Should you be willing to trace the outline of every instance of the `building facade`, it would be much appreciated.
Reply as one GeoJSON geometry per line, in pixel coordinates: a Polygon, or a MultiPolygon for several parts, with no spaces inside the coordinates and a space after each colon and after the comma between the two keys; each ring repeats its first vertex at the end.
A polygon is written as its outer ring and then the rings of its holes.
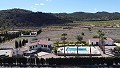
{"type": "MultiPolygon", "coordinates": [[[[92,45],[100,45],[100,39],[98,38],[91,38],[93,39],[88,39],[88,41],[87,42],[92,45]]],[[[110,38],[106,38],[105,40],[104,38],[104,45],[114,45],[114,41],[110,38]]]]}
{"type": "Polygon", "coordinates": [[[26,46],[29,50],[36,50],[40,49],[44,51],[44,50],[49,51],[53,48],[53,42],[51,41],[41,40],[37,40],[39,41],[31,42],[27,43],[26,46]]]}

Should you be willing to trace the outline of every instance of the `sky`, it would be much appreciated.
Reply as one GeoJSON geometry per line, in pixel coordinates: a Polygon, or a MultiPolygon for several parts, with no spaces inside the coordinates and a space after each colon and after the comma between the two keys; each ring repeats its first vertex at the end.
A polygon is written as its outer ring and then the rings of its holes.
{"type": "Polygon", "coordinates": [[[65,13],[80,12],[90,12],[92,13],[104,11],[111,12],[120,12],[120,0],[0,0],[0,10],[4,10],[8,9],[17,8],[30,10],[36,12],[40,11],[39,12],[55,13],[65,13]]]}

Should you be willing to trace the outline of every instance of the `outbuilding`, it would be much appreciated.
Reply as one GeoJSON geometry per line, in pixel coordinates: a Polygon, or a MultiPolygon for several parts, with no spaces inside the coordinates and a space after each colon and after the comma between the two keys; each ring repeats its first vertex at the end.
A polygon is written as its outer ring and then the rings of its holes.
{"type": "MultiPolygon", "coordinates": [[[[87,42],[92,45],[99,45],[100,43],[100,39],[98,38],[91,38],[93,39],[88,39],[88,41],[87,42]]],[[[105,40],[104,38],[104,45],[114,45],[114,41],[110,38],[106,38],[105,40]]]]}

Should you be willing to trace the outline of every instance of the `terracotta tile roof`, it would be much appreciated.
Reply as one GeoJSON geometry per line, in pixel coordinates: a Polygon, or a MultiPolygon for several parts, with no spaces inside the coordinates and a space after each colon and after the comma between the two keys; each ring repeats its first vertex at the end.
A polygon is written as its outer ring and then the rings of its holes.
{"type": "MultiPolygon", "coordinates": [[[[91,40],[89,41],[94,41],[99,42],[99,38],[91,38],[93,39],[88,39],[88,41],[91,40]]],[[[110,38],[106,38],[105,41],[114,41],[110,38]]]]}
{"type": "Polygon", "coordinates": [[[35,43],[29,43],[29,46],[33,46],[38,45],[38,42],[33,42],[35,43]]]}
{"type": "Polygon", "coordinates": [[[39,44],[45,45],[49,45],[53,43],[50,41],[43,40],[39,40],[38,43],[39,44]]]}
{"type": "Polygon", "coordinates": [[[89,41],[94,41],[99,42],[99,38],[91,38],[93,39],[88,39],[88,41],[91,40],[89,41]]]}
{"type": "Polygon", "coordinates": [[[53,42],[44,40],[39,40],[33,43],[30,43],[29,46],[30,46],[41,45],[39,44],[44,45],[48,45],[53,44],[53,42]]]}
{"type": "Polygon", "coordinates": [[[20,48],[20,52],[21,50],[23,52],[28,50],[28,48],[27,47],[24,47],[20,48]]]}
{"type": "Polygon", "coordinates": [[[114,41],[110,38],[106,38],[105,42],[106,41],[114,41]]]}

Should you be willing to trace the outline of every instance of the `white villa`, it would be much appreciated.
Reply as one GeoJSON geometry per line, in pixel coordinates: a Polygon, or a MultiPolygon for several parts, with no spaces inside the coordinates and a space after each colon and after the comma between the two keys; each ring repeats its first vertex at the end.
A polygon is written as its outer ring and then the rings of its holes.
{"type": "Polygon", "coordinates": [[[37,40],[39,41],[31,42],[25,45],[30,49],[28,50],[36,50],[40,48],[44,50],[50,50],[50,48],[53,48],[53,42],[51,41],[41,40],[37,40]]]}
{"type": "Polygon", "coordinates": [[[1,48],[0,51],[0,56],[10,56],[8,57],[17,56],[23,56],[24,53],[31,53],[38,50],[39,49],[43,50],[44,51],[50,51],[51,49],[52,47],[53,49],[53,42],[49,41],[41,40],[37,40],[39,41],[31,42],[27,43],[26,45],[18,48],[1,48]]]}

